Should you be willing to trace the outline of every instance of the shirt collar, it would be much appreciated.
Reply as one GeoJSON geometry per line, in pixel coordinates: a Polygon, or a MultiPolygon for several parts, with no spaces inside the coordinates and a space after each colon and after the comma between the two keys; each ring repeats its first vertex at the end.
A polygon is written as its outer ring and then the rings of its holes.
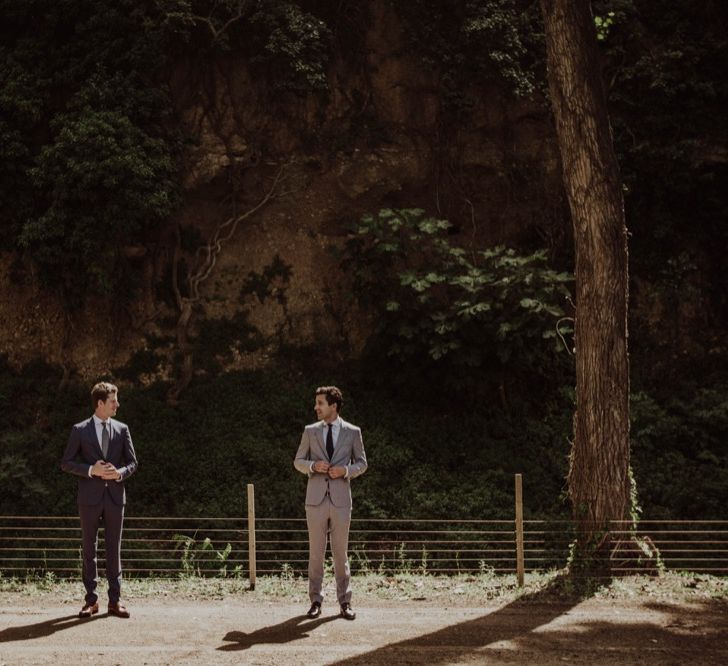
{"type": "MultiPolygon", "coordinates": [[[[92,417],[96,426],[100,427],[103,422],[101,419],[96,416],[96,414],[93,414],[92,417]]],[[[109,424],[111,419],[107,419],[106,423],[109,424]]]]}
{"type": "MultiPolygon", "coordinates": [[[[340,416],[338,416],[335,420],[331,422],[332,427],[338,428],[341,426],[342,420],[340,416]]],[[[322,420],[322,428],[326,429],[325,428],[329,425],[324,421],[322,420]]]]}

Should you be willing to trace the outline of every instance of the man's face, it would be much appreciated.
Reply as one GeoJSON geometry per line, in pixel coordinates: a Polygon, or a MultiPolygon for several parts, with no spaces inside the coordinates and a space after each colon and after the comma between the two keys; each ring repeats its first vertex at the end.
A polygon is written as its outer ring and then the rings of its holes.
{"type": "Polygon", "coordinates": [[[117,393],[110,393],[105,402],[98,401],[96,413],[101,420],[106,420],[116,415],[117,410],[120,404],[117,393]]]}
{"type": "Polygon", "coordinates": [[[327,422],[335,420],[338,414],[337,411],[336,404],[329,405],[326,400],[326,397],[322,394],[316,395],[314,410],[319,418],[327,422]]]}

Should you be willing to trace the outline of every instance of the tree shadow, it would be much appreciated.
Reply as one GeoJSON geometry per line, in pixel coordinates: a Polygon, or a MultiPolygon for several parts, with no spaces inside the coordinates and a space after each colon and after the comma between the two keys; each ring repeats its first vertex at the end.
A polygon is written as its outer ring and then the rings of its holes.
{"type": "Polygon", "coordinates": [[[696,604],[644,603],[636,614],[622,611],[619,616],[605,620],[597,615],[593,620],[586,617],[577,622],[551,628],[547,631],[530,633],[517,639],[515,647],[520,657],[532,662],[548,662],[549,657],[586,663],[630,664],[634,663],[658,665],[692,663],[698,663],[702,666],[722,666],[728,662],[728,636],[724,630],[728,613],[728,604],[714,601],[706,601],[696,604]]]}
{"type": "MultiPolygon", "coordinates": [[[[592,653],[607,658],[608,663],[683,663],[685,657],[701,655],[702,664],[728,664],[728,635],[721,631],[727,616],[728,602],[705,602],[700,605],[645,603],[641,606],[647,617],[622,617],[617,613],[607,621],[603,619],[602,606],[593,606],[594,618],[590,619],[586,610],[584,619],[575,621],[565,616],[592,595],[580,594],[568,595],[568,576],[560,576],[543,589],[523,596],[504,606],[475,619],[448,626],[436,631],[387,645],[344,660],[333,662],[329,666],[370,666],[374,664],[417,664],[425,662],[430,666],[458,663],[480,663],[492,657],[520,663],[547,663],[574,658],[582,663],[590,663],[585,654],[592,653]],[[548,630],[539,630],[552,623],[548,630]],[[488,647],[488,654],[481,652],[488,647]]],[[[609,613],[609,601],[604,601],[604,612],[609,613]]]]}
{"type": "Polygon", "coordinates": [[[416,648],[440,648],[437,652],[427,651],[427,666],[453,663],[473,652],[497,642],[513,640],[525,635],[567,613],[586,598],[582,595],[570,595],[565,592],[568,587],[568,576],[560,575],[555,578],[543,589],[523,595],[507,605],[476,619],[445,627],[437,631],[387,645],[372,651],[334,663],[361,666],[377,663],[416,664],[422,657],[422,652],[416,648]]]}
{"type": "Polygon", "coordinates": [[[77,613],[33,624],[7,628],[0,631],[0,643],[21,640],[30,640],[49,636],[59,631],[105,617],[105,615],[96,615],[89,618],[80,618],[77,613]]]}
{"type": "Polygon", "coordinates": [[[309,637],[308,632],[325,623],[338,619],[339,615],[333,616],[321,617],[312,620],[304,616],[297,616],[276,625],[262,628],[250,633],[235,631],[228,632],[222,640],[233,643],[217,647],[218,651],[235,651],[247,649],[254,645],[263,643],[276,644],[282,644],[309,637]]]}

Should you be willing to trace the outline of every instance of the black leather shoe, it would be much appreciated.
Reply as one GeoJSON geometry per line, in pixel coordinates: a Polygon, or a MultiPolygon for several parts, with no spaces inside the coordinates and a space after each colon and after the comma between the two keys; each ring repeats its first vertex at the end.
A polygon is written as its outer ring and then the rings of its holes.
{"type": "Polygon", "coordinates": [[[356,613],[352,609],[350,603],[345,603],[341,605],[340,616],[348,620],[354,620],[356,617],[356,613]]]}
{"type": "Polygon", "coordinates": [[[314,601],[311,606],[306,615],[310,618],[318,618],[321,614],[321,602],[314,601]]]}

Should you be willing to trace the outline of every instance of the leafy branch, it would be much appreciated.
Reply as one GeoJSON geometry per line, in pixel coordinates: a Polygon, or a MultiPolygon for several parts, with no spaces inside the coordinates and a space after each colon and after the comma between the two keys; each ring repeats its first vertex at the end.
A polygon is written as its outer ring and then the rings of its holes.
{"type": "Polygon", "coordinates": [[[570,295],[566,286],[572,279],[570,274],[553,270],[547,266],[545,250],[523,255],[503,246],[467,252],[451,243],[448,236],[451,225],[448,221],[426,217],[420,209],[382,210],[375,215],[366,215],[360,221],[347,245],[344,260],[352,271],[354,294],[363,305],[376,311],[380,317],[378,335],[389,355],[403,358],[426,355],[436,362],[448,358],[457,365],[476,367],[492,364],[536,368],[546,352],[543,342],[551,341],[553,351],[561,350],[554,321],[559,320],[558,335],[562,337],[566,330],[562,303],[570,295]]]}

